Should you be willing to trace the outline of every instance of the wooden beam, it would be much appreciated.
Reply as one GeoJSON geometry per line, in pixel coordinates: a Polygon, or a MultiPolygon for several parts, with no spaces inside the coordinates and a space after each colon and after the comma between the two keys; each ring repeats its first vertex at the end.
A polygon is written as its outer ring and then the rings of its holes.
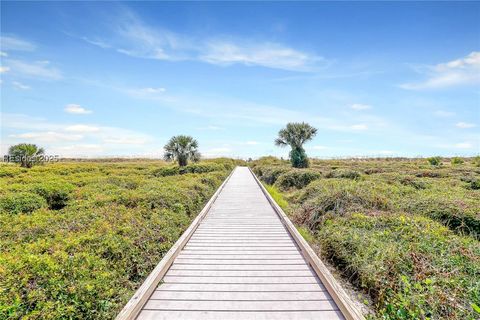
{"type": "Polygon", "coordinates": [[[128,302],[117,316],[115,320],[134,320],[157,287],[161,280],[172,264],[175,259],[191,237],[205,216],[227,182],[235,170],[233,170],[210,199],[186,231],[182,235],[161,260],[128,302]]]}
{"type": "Polygon", "coordinates": [[[306,260],[311,266],[328,291],[331,296],[347,320],[363,320],[365,319],[361,312],[356,308],[350,298],[322,261],[318,257],[306,241],[300,234],[288,217],[271,196],[253,172],[249,166],[250,171],[254,177],[257,183],[286,228],[301,250],[302,254],[306,260]]]}

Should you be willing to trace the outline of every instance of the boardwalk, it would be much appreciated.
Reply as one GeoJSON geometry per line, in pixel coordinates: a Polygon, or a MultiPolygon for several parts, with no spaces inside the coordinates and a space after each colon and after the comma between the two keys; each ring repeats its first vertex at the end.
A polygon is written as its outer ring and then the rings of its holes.
{"type": "Polygon", "coordinates": [[[271,204],[248,168],[238,166],[219,190],[182,238],[156,268],[116,319],[187,319],[191,320],[200,319],[259,319],[317,319],[362,319],[361,315],[357,317],[355,311],[349,312],[350,304],[344,293],[337,295],[337,289],[343,292],[330,276],[326,278],[322,274],[329,273],[304,241],[285,217],[276,206],[271,204]],[[314,271],[304,257],[308,250],[311,264],[317,266],[314,271]],[[321,283],[318,274],[328,283],[321,283]],[[340,302],[340,309],[335,301],[340,302]],[[323,269],[318,269],[319,263],[323,269]]]}

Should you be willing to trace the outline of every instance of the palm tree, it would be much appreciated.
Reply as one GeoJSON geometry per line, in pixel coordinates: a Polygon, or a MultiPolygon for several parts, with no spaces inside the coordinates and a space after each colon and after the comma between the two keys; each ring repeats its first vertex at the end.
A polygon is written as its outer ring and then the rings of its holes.
{"type": "Polygon", "coordinates": [[[34,165],[42,162],[42,157],[44,154],[44,149],[39,147],[34,144],[29,144],[24,143],[16,145],[10,147],[8,153],[10,162],[20,163],[21,167],[30,168],[34,165]]]}
{"type": "Polygon", "coordinates": [[[304,122],[300,123],[288,123],[285,128],[281,129],[278,134],[278,138],[275,140],[275,144],[282,147],[288,145],[291,147],[290,156],[290,160],[293,167],[300,168],[305,168],[309,165],[307,156],[303,148],[303,144],[308,141],[312,139],[317,134],[317,129],[304,122]]]}
{"type": "Polygon", "coordinates": [[[198,143],[195,139],[190,136],[179,135],[171,138],[168,143],[164,147],[165,150],[164,157],[165,160],[170,161],[177,160],[180,167],[181,166],[185,166],[188,164],[188,160],[191,160],[195,162],[200,159],[200,154],[198,150],[198,143]]]}

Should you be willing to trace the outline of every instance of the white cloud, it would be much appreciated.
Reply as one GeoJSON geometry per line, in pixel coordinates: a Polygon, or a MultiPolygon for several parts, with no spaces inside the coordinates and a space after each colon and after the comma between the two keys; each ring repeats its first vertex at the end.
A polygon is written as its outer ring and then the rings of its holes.
{"type": "Polygon", "coordinates": [[[441,110],[438,110],[434,112],[434,115],[440,117],[450,117],[455,115],[455,113],[453,112],[441,110]]]}
{"type": "Polygon", "coordinates": [[[54,146],[48,149],[50,154],[57,154],[63,157],[98,157],[101,153],[105,151],[105,147],[99,144],[90,143],[92,144],[77,144],[61,146],[54,146]]]}
{"type": "Polygon", "coordinates": [[[229,41],[209,41],[206,47],[199,57],[200,60],[213,64],[221,65],[242,64],[249,66],[260,66],[272,68],[296,71],[312,71],[316,63],[323,60],[323,58],[290,48],[280,44],[267,42],[263,43],[254,43],[242,44],[229,41]]]}
{"type": "Polygon", "coordinates": [[[218,148],[214,148],[208,149],[202,153],[203,156],[208,158],[211,157],[219,157],[229,155],[231,155],[232,151],[232,149],[227,147],[220,147],[218,148]]]}
{"type": "Polygon", "coordinates": [[[422,68],[421,72],[429,76],[424,82],[411,83],[407,83],[400,85],[401,88],[410,90],[431,89],[443,88],[462,85],[476,85],[480,83],[480,52],[472,52],[466,57],[448,62],[422,68]]]}
{"type": "Polygon", "coordinates": [[[0,51],[0,56],[3,57],[7,57],[8,55],[6,52],[0,51]]]}
{"type": "Polygon", "coordinates": [[[81,106],[77,104],[69,104],[64,108],[65,112],[73,114],[89,114],[93,112],[90,110],[88,110],[81,106]]]}
{"type": "Polygon", "coordinates": [[[79,124],[77,125],[72,125],[65,127],[65,131],[72,132],[89,133],[96,132],[100,131],[100,127],[88,125],[79,124]]]}
{"type": "Polygon", "coordinates": [[[130,89],[126,90],[127,93],[135,97],[144,98],[154,98],[161,95],[166,92],[166,89],[162,87],[156,87],[158,88],[151,87],[148,87],[144,88],[130,89]]]}
{"type": "Polygon", "coordinates": [[[462,143],[458,143],[454,145],[456,147],[454,148],[465,149],[469,149],[473,148],[473,144],[469,142],[460,142],[462,143]]]}
{"type": "Polygon", "coordinates": [[[45,132],[31,132],[19,134],[14,134],[10,135],[11,138],[22,139],[28,139],[28,141],[39,142],[48,142],[53,143],[51,142],[72,141],[76,141],[81,140],[84,136],[77,134],[67,134],[58,132],[50,131],[45,132]]]}
{"type": "Polygon", "coordinates": [[[217,65],[243,64],[249,66],[259,66],[278,69],[297,71],[313,71],[326,62],[324,58],[279,43],[275,43],[268,40],[255,42],[238,39],[221,40],[216,36],[197,37],[173,32],[164,28],[152,27],[143,22],[134,12],[126,9],[117,15],[120,17],[112,27],[113,33],[108,36],[108,41],[94,37],[81,37],[84,41],[102,48],[110,48],[120,53],[134,57],[160,60],[177,61],[187,60],[204,62],[217,65]]]}
{"type": "Polygon", "coordinates": [[[115,138],[111,137],[109,138],[105,138],[103,141],[107,143],[114,144],[131,144],[135,145],[140,144],[144,144],[148,142],[148,139],[144,137],[123,137],[115,138]]]}
{"type": "Polygon", "coordinates": [[[364,104],[353,104],[352,106],[351,104],[351,109],[361,111],[361,110],[365,110],[372,109],[372,106],[364,104]]]}
{"type": "Polygon", "coordinates": [[[476,126],[475,124],[471,123],[462,122],[458,122],[457,124],[456,122],[456,127],[464,129],[468,128],[472,128],[476,126]]]}
{"type": "Polygon", "coordinates": [[[38,61],[31,63],[23,61],[17,60],[7,60],[7,65],[11,68],[12,72],[17,73],[24,76],[35,78],[40,78],[48,80],[58,80],[63,78],[61,71],[51,66],[49,61],[38,61]]]}
{"type": "Polygon", "coordinates": [[[10,51],[31,51],[35,50],[36,46],[32,43],[22,39],[11,36],[0,36],[0,43],[3,50],[10,51]]]}
{"type": "Polygon", "coordinates": [[[351,125],[350,127],[352,130],[359,131],[367,130],[368,128],[369,127],[365,124],[354,124],[356,125],[351,125]]]}
{"type": "Polygon", "coordinates": [[[30,89],[30,86],[26,85],[16,81],[13,81],[12,83],[15,88],[23,90],[27,90],[30,89]]]}
{"type": "Polygon", "coordinates": [[[8,67],[0,66],[0,73],[5,73],[9,71],[11,69],[8,67]]]}

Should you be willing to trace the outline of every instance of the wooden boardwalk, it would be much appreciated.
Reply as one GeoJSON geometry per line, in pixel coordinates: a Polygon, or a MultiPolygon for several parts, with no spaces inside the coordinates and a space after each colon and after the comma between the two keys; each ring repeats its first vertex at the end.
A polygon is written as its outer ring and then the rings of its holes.
{"type": "MultiPolygon", "coordinates": [[[[298,244],[264,193],[249,169],[245,167],[237,167],[216,195],[197,224],[176,254],[172,255],[161,282],[149,291],[148,296],[139,302],[146,293],[139,293],[140,299],[132,304],[141,304],[136,312],[124,317],[120,314],[118,319],[137,319],[141,320],[154,319],[269,319],[345,319],[344,315],[322,282],[306,260],[298,244]]],[[[349,315],[346,319],[359,319],[349,315]]]]}

